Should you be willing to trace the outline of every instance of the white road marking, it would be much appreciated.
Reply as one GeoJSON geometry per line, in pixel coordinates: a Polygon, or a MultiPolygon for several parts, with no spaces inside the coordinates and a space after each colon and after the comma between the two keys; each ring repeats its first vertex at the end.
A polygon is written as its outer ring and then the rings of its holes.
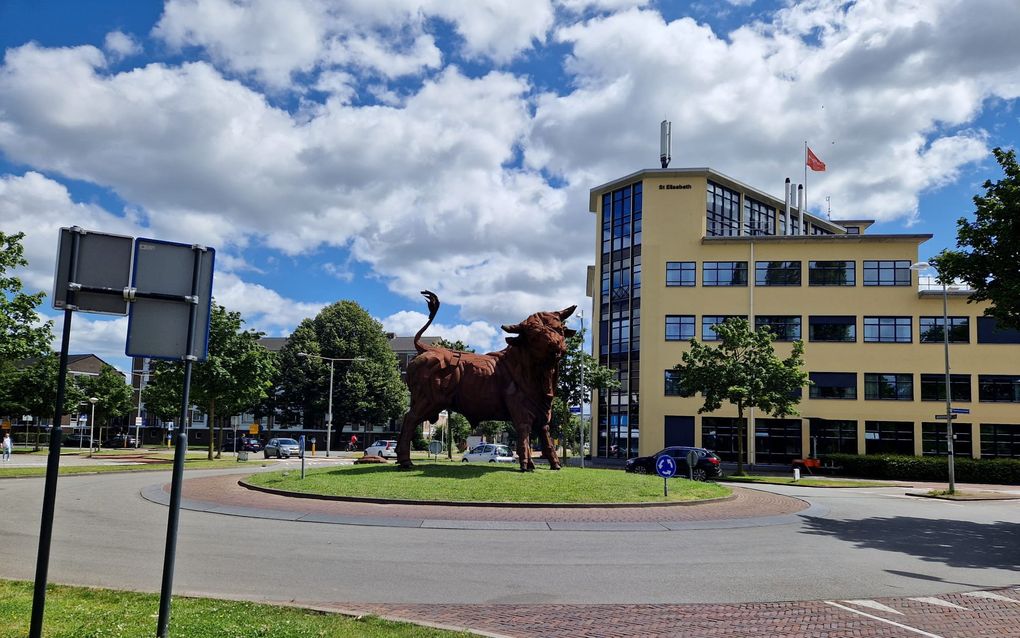
{"type": "Polygon", "coordinates": [[[972,597],[1016,603],[1020,603],[1020,600],[1015,599],[991,592],[978,591],[974,592],[966,592],[961,595],[972,597]]]}
{"type": "Polygon", "coordinates": [[[965,607],[946,601],[933,597],[912,597],[907,599],[910,600],[935,605],[962,610],[969,611],[969,609],[965,607]]]}
{"type": "Polygon", "coordinates": [[[859,610],[853,609],[832,601],[824,601],[825,603],[855,614],[857,614],[907,630],[929,638],[944,638],[941,636],[934,634],[912,627],[873,615],[859,610]]]}
{"type": "Polygon", "coordinates": [[[858,606],[870,608],[876,610],[894,614],[903,615],[901,612],[877,602],[873,600],[865,599],[858,599],[856,600],[845,600],[842,602],[853,604],[858,606]]]}

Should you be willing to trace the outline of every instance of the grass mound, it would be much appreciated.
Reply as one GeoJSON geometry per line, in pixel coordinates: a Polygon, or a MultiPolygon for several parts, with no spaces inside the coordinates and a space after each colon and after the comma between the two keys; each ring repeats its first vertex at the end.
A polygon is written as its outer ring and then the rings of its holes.
{"type": "Polygon", "coordinates": [[[653,475],[630,474],[616,470],[568,468],[556,471],[540,467],[533,472],[521,473],[516,465],[426,463],[418,462],[413,470],[401,471],[392,466],[348,466],[318,469],[307,472],[304,480],[297,471],[261,473],[249,477],[246,481],[255,486],[319,495],[428,501],[537,503],[653,503],[694,501],[728,496],[731,492],[728,488],[712,483],[695,482],[677,478],[669,480],[669,496],[663,497],[663,479],[653,475]]]}

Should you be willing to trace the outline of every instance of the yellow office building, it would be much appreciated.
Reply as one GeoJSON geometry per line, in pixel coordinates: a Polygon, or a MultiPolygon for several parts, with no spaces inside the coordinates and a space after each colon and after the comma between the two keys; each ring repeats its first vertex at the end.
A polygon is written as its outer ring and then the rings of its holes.
{"type": "MultiPolygon", "coordinates": [[[[671,371],[692,339],[713,341],[712,326],[730,316],[744,316],[757,326],[769,325],[778,336],[776,351],[785,357],[794,339],[805,342],[805,368],[814,384],[803,390],[799,416],[779,419],[753,413],[746,446],[752,463],[789,463],[794,459],[834,452],[859,453],[946,454],[946,421],[935,418],[946,411],[943,287],[923,286],[915,269],[920,246],[931,234],[871,234],[869,221],[829,221],[797,212],[795,194],[779,199],[707,168],[643,170],[590,190],[590,209],[596,216],[596,263],[589,281],[593,300],[593,350],[601,363],[617,370],[621,388],[596,397],[592,412],[593,453],[604,458],[652,454],[667,445],[696,445],[714,449],[724,460],[736,460],[736,412],[729,404],[712,414],[698,415],[701,399],[676,396],[671,371]]],[[[998,328],[980,304],[967,304],[967,291],[947,291],[952,408],[970,411],[954,420],[955,454],[964,456],[1020,458],[1020,332],[998,328]]]]}

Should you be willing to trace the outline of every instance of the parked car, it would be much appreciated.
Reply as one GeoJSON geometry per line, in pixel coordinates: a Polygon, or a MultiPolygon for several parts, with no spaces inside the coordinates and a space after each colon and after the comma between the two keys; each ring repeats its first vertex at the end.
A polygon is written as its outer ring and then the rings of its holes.
{"type": "Polygon", "coordinates": [[[675,459],[677,467],[676,477],[688,477],[687,453],[693,449],[698,455],[698,460],[694,467],[693,474],[694,479],[701,481],[722,476],[720,458],[713,452],[707,449],[682,446],[671,446],[663,449],[653,455],[629,459],[624,469],[628,472],[647,474],[656,474],[656,460],[663,455],[669,455],[675,459]]]}
{"type": "Polygon", "coordinates": [[[294,438],[272,438],[266,445],[264,449],[264,458],[268,459],[274,456],[278,458],[288,458],[291,456],[300,456],[300,445],[294,438]]]}
{"type": "Polygon", "coordinates": [[[367,447],[364,452],[364,456],[379,456],[385,458],[396,458],[397,454],[396,455],[397,440],[379,440],[374,442],[371,446],[367,447]]]}
{"type": "Polygon", "coordinates": [[[465,453],[461,462],[491,462],[489,463],[504,462],[511,463],[515,461],[515,456],[508,446],[497,444],[482,444],[465,453]]]}
{"type": "Polygon", "coordinates": [[[256,438],[250,437],[239,437],[237,439],[229,438],[225,440],[221,448],[222,451],[230,451],[228,452],[238,451],[257,452],[262,450],[261,442],[256,438]]]}
{"type": "Polygon", "coordinates": [[[69,435],[63,439],[62,446],[67,448],[76,447],[74,448],[80,447],[86,449],[90,448],[92,442],[90,437],[87,435],[74,434],[76,435],[69,435]]]}
{"type": "Polygon", "coordinates": [[[102,447],[111,448],[136,448],[136,441],[135,437],[127,434],[116,434],[102,442],[102,447]]]}

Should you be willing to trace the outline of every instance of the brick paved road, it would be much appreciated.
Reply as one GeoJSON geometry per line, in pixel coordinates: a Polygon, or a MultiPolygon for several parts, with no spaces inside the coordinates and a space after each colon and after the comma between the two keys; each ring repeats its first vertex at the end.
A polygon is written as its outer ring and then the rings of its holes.
{"type": "Polygon", "coordinates": [[[344,611],[467,629],[516,638],[545,638],[574,637],[598,638],[647,637],[740,638],[755,636],[775,638],[905,638],[923,636],[938,638],[1020,637],[1020,589],[1000,589],[987,592],[949,594],[926,598],[884,598],[875,600],[695,605],[351,605],[343,606],[344,611]]]}

